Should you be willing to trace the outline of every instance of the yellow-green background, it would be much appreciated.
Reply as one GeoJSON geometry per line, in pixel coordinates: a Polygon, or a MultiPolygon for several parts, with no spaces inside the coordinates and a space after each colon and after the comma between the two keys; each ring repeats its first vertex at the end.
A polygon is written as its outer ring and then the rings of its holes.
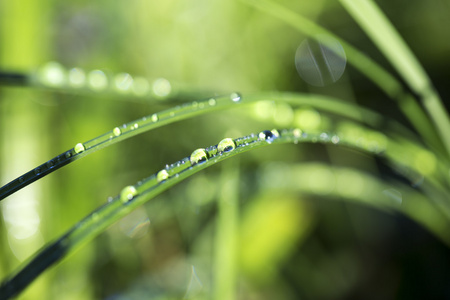
{"type": "MultiPolygon", "coordinates": [[[[238,299],[343,299],[373,293],[381,297],[408,297],[411,287],[416,295],[440,289],[449,275],[444,268],[449,265],[448,250],[419,228],[402,217],[372,210],[368,207],[335,202],[334,189],[322,183],[328,171],[322,164],[304,165],[309,172],[298,172],[298,180],[310,182],[315,196],[301,194],[283,188],[284,169],[294,163],[330,163],[364,170],[376,176],[381,172],[372,158],[344,150],[332,150],[319,146],[286,145],[254,151],[225,166],[216,166],[171,189],[127,219],[115,225],[75,254],[43,274],[18,298],[25,299],[171,299],[186,297],[207,299],[214,296],[214,243],[215,201],[223,195],[237,194],[240,201],[235,294],[238,299]],[[239,183],[227,191],[227,168],[238,168],[239,183]],[[279,183],[279,188],[265,187],[264,180],[279,183]],[[142,216],[141,230],[129,231],[142,216]],[[419,261],[432,254],[436,260],[419,261]],[[413,236],[397,239],[411,232],[413,236]]],[[[49,61],[57,61],[67,68],[100,69],[113,73],[126,72],[152,79],[162,77],[197,88],[222,93],[233,91],[283,90],[322,93],[364,104],[406,123],[390,101],[350,67],[338,83],[324,88],[309,87],[297,74],[294,63],[295,51],[305,37],[279,20],[237,1],[2,1],[0,5],[0,70],[30,73],[49,61]]],[[[257,119],[252,107],[208,115],[162,128],[103,150],[60,170],[3,201],[0,225],[0,277],[4,278],[46,243],[56,238],[126,185],[131,184],[188,155],[196,148],[216,144],[224,137],[235,137],[274,127],[285,127],[283,111],[292,112],[290,107],[263,108],[257,119]],[[26,239],[15,239],[4,211],[7,201],[24,205],[15,209],[25,221],[14,230],[25,230],[20,226],[37,226],[37,231],[26,239]]],[[[37,89],[4,86],[0,91],[0,181],[2,185],[80,142],[86,141],[124,123],[169,107],[170,103],[136,103],[124,97],[58,93],[37,89]]],[[[445,84],[448,73],[450,42],[448,36],[450,5],[448,1],[377,1],[422,62],[445,100],[448,93],[445,84]]],[[[323,25],[387,66],[382,56],[336,1],[278,1],[291,9],[323,25]]],[[[348,177],[342,184],[352,187],[353,181],[348,177]]]]}

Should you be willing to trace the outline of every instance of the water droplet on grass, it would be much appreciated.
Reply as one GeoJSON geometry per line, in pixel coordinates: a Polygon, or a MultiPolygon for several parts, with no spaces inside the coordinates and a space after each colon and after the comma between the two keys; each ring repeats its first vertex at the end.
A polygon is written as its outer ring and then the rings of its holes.
{"type": "Polygon", "coordinates": [[[135,187],[133,186],[128,186],[124,188],[123,188],[120,194],[120,200],[124,203],[126,203],[133,199],[137,194],[137,191],[135,187]]]}
{"type": "Polygon", "coordinates": [[[328,141],[329,141],[329,135],[326,133],[321,133],[320,136],[320,140],[325,142],[328,141]]]}
{"type": "Polygon", "coordinates": [[[230,95],[230,99],[234,102],[240,102],[241,100],[241,95],[238,93],[233,93],[230,95]]]}
{"type": "Polygon", "coordinates": [[[232,138],[226,138],[222,140],[221,140],[218,145],[217,149],[219,153],[224,152],[228,152],[234,150],[236,147],[236,145],[232,138]]]}
{"type": "Polygon", "coordinates": [[[76,154],[77,152],[77,154],[82,152],[85,151],[85,148],[83,144],[81,143],[79,143],[75,145],[74,150],[76,154]]]}
{"type": "Polygon", "coordinates": [[[170,82],[166,79],[162,78],[158,78],[160,79],[155,80],[153,84],[153,93],[158,97],[163,98],[169,95],[171,91],[171,87],[170,82]]]}
{"type": "Polygon", "coordinates": [[[335,135],[333,135],[332,139],[331,137],[331,142],[334,144],[338,144],[340,140],[339,136],[335,135]]]}
{"type": "Polygon", "coordinates": [[[120,128],[116,127],[113,129],[113,133],[115,137],[116,135],[116,137],[120,136],[122,132],[121,132],[120,128]]]}
{"type": "Polygon", "coordinates": [[[41,169],[42,168],[38,167],[37,168],[36,167],[34,171],[35,175],[39,175],[41,173],[41,169]]]}
{"type": "Polygon", "coordinates": [[[72,87],[81,87],[85,85],[86,77],[85,73],[82,69],[78,68],[72,68],[69,72],[69,77],[68,75],[69,83],[72,87]]]}
{"type": "Polygon", "coordinates": [[[271,143],[277,138],[279,137],[279,132],[276,130],[274,129],[270,131],[268,130],[267,130],[260,132],[258,136],[260,137],[258,138],[266,141],[266,142],[270,144],[271,143]]]}
{"type": "Polygon", "coordinates": [[[167,170],[164,169],[158,172],[156,178],[157,176],[157,181],[158,183],[168,179],[169,177],[169,172],[168,174],[167,170]]]}
{"type": "Polygon", "coordinates": [[[151,116],[151,120],[154,122],[157,122],[159,119],[158,115],[156,113],[151,116]]]}
{"type": "Polygon", "coordinates": [[[205,150],[206,149],[201,148],[199,149],[198,149],[193,152],[192,153],[190,157],[191,164],[193,165],[205,162],[208,158],[208,156],[205,150]]]}
{"type": "Polygon", "coordinates": [[[208,100],[208,104],[211,106],[215,106],[217,102],[216,101],[214,98],[212,98],[208,100]]]}
{"type": "Polygon", "coordinates": [[[137,96],[142,96],[147,95],[150,89],[150,85],[148,81],[145,78],[141,77],[136,77],[133,82],[132,85],[132,89],[133,93],[137,96]]]}
{"type": "Polygon", "coordinates": [[[103,71],[98,70],[94,70],[89,73],[88,78],[88,83],[91,88],[98,91],[103,90],[107,87],[108,83],[108,80],[106,76],[103,71]]]}
{"type": "Polygon", "coordinates": [[[116,89],[120,92],[125,92],[129,91],[133,83],[133,79],[131,75],[127,73],[119,73],[121,74],[117,74],[114,78],[114,81],[116,89]]]}
{"type": "Polygon", "coordinates": [[[41,68],[40,73],[40,78],[41,82],[49,86],[55,86],[53,87],[61,86],[65,81],[65,72],[66,72],[62,65],[56,62],[49,62],[41,68]]]}

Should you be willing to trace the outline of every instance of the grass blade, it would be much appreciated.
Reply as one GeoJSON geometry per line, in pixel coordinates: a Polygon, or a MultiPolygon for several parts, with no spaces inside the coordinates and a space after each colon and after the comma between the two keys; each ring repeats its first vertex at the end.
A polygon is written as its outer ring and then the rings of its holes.
{"type": "MultiPolygon", "coordinates": [[[[169,166],[135,185],[125,187],[120,194],[98,209],[77,224],[58,240],[48,246],[18,272],[5,280],[0,287],[0,292],[5,299],[17,294],[48,268],[72,253],[104,231],[110,225],[126,215],[136,208],[147,202],[172,186],[202,170],[233,156],[255,149],[270,145],[284,144],[289,143],[319,142],[333,145],[337,143],[361,151],[383,156],[383,153],[389,152],[390,147],[381,143],[373,134],[362,141],[360,135],[357,141],[346,135],[333,135],[333,139],[327,134],[307,134],[298,129],[294,129],[278,131],[274,129],[270,131],[262,131],[258,135],[254,134],[233,140],[227,139],[227,143],[198,149],[189,156],[169,166]]],[[[449,209],[441,212],[450,220],[449,209]]],[[[444,199],[448,200],[448,194],[446,194],[444,199]]],[[[443,236],[438,231],[437,236],[443,236]]],[[[433,225],[427,227],[434,229],[433,225]]],[[[436,210],[430,210],[432,214],[436,210]]]]}
{"type": "MultiPolygon", "coordinates": [[[[420,107],[416,102],[413,96],[406,92],[399,81],[387,71],[367,56],[329,31],[323,28],[311,21],[270,0],[241,0],[263,11],[268,14],[272,15],[287,23],[296,29],[313,38],[317,38],[318,35],[325,35],[330,36],[337,40],[344,48],[348,61],[359,71],[368,78],[390,97],[397,102],[400,108],[409,121],[429,145],[444,153],[445,151],[441,141],[436,133],[430,120],[420,107]]],[[[443,112],[437,112],[439,117],[443,112]]]]}
{"type": "MultiPolygon", "coordinates": [[[[254,103],[265,100],[286,102],[297,105],[308,105],[328,112],[332,112],[338,115],[362,122],[376,128],[386,121],[382,116],[363,108],[332,98],[317,95],[281,93],[271,92],[254,94],[244,97],[236,93],[224,96],[212,98],[179,106],[136,120],[115,128],[110,131],[91,140],[83,143],[79,143],[73,148],[55,157],[17,178],[0,188],[0,200],[23,188],[37,180],[47,175],[72,162],[101,149],[137,135],[163,126],[172,123],[204,114],[213,111],[222,110],[241,105],[254,103]],[[233,99],[239,99],[239,101],[233,101],[233,99]]],[[[407,130],[402,128],[398,123],[392,121],[387,123],[391,128],[393,132],[397,132],[402,135],[407,134],[407,130]]]]}
{"type": "Polygon", "coordinates": [[[379,8],[374,1],[362,0],[339,0],[345,8],[362,28],[405,80],[413,91],[419,95],[425,108],[438,132],[441,139],[444,143],[448,155],[450,155],[450,137],[448,134],[450,131],[450,119],[439,97],[426,73],[416,58],[398,33],[379,8]]]}

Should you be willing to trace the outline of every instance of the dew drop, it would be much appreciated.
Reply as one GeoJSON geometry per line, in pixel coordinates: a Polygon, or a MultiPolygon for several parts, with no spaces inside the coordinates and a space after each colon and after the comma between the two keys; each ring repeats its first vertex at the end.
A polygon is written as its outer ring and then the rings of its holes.
{"type": "Polygon", "coordinates": [[[68,151],[65,153],[65,157],[67,158],[70,158],[72,155],[70,151],[68,151]]]}
{"type": "Polygon", "coordinates": [[[297,128],[293,130],[293,134],[294,138],[299,139],[301,137],[302,133],[303,132],[299,129],[297,128]]]}
{"type": "Polygon", "coordinates": [[[156,113],[151,116],[151,120],[154,122],[157,122],[159,119],[158,115],[156,113]]]}
{"type": "Polygon", "coordinates": [[[240,102],[241,100],[241,95],[238,93],[233,93],[230,95],[230,99],[234,102],[240,102]]]}
{"type": "Polygon", "coordinates": [[[294,129],[292,133],[294,137],[294,143],[297,144],[302,135],[302,131],[300,129],[296,128],[297,129],[294,129]]]}
{"type": "Polygon", "coordinates": [[[85,151],[85,148],[83,144],[81,143],[79,143],[75,145],[74,150],[76,154],[77,152],[77,154],[82,152],[85,151]]]}
{"type": "Polygon", "coordinates": [[[327,133],[321,133],[320,136],[320,140],[323,141],[328,141],[329,139],[329,137],[327,133]]]}
{"type": "Polygon", "coordinates": [[[215,106],[217,102],[216,101],[214,98],[210,98],[208,101],[208,104],[211,106],[215,106]]]}
{"type": "Polygon", "coordinates": [[[259,139],[265,140],[266,142],[270,144],[271,143],[277,138],[279,137],[279,132],[276,130],[274,129],[270,131],[268,130],[263,131],[259,133],[259,139]]]}
{"type": "Polygon", "coordinates": [[[121,74],[117,74],[114,78],[114,81],[116,89],[120,92],[125,92],[129,91],[133,83],[133,79],[130,74],[126,73],[119,73],[121,74]]]}
{"type": "Polygon", "coordinates": [[[148,81],[144,78],[142,77],[138,77],[136,78],[135,78],[132,84],[132,89],[133,93],[137,96],[142,96],[147,95],[150,89],[150,85],[148,81]]]}
{"type": "Polygon", "coordinates": [[[338,144],[340,140],[340,139],[337,135],[333,135],[332,139],[331,137],[331,142],[334,144],[338,144]]]}
{"type": "Polygon", "coordinates": [[[39,175],[41,173],[41,169],[42,168],[38,167],[37,168],[36,167],[34,171],[35,175],[39,175]]]}
{"type": "Polygon", "coordinates": [[[82,87],[84,84],[85,86],[86,77],[85,73],[82,69],[78,68],[72,68],[69,72],[69,77],[68,75],[69,83],[72,87],[77,87],[75,88],[82,87]]]}
{"type": "Polygon", "coordinates": [[[65,72],[66,72],[62,66],[62,65],[56,62],[49,62],[41,68],[40,73],[40,77],[39,79],[46,85],[55,87],[63,85],[65,81],[65,72]]]}
{"type": "Polygon", "coordinates": [[[121,135],[121,133],[122,133],[120,128],[119,127],[115,127],[113,130],[114,137],[115,136],[117,137],[121,135]]]}
{"type": "Polygon", "coordinates": [[[107,87],[108,83],[108,80],[106,76],[103,71],[97,70],[92,70],[88,75],[88,83],[91,88],[98,91],[103,90],[107,87]]]}
{"type": "Polygon", "coordinates": [[[158,78],[153,84],[153,93],[158,97],[163,98],[169,95],[171,91],[171,86],[170,82],[166,79],[162,78],[158,78]]]}
{"type": "Polygon", "coordinates": [[[159,183],[163,181],[168,179],[169,178],[169,174],[167,170],[164,169],[158,172],[156,178],[157,176],[157,182],[159,183]]]}
{"type": "Polygon", "coordinates": [[[219,153],[223,152],[227,152],[232,151],[236,148],[236,145],[232,138],[226,138],[222,140],[221,140],[218,145],[217,149],[219,153]]]}
{"type": "Polygon", "coordinates": [[[137,192],[136,188],[133,186],[128,186],[124,188],[123,188],[120,194],[120,200],[124,203],[126,203],[133,199],[138,193],[137,192]]]}
{"type": "Polygon", "coordinates": [[[198,149],[193,152],[192,153],[190,157],[191,164],[193,165],[205,162],[208,158],[208,156],[205,150],[206,149],[201,148],[199,149],[198,149]]]}
{"type": "Polygon", "coordinates": [[[19,183],[23,183],[24,182],[24,178],[23,177],[19,177],[19,183]]]}

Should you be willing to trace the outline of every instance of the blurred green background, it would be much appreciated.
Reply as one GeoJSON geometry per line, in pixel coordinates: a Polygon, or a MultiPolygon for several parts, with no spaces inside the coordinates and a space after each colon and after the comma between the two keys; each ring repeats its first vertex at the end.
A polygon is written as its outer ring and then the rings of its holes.
{"type": "MultiPolygon", "coordinates": [[[[410,184],[381,162],[369,156],[345,149],[314,144],[269,147],[251,152],[202,172],[166,192],[113,226],[75,254],[43,274],[18,299],[225,299],[233,294],[237,299],[422,299],[427,295],[450,298],[450,251],[424,229],[400,214],[377,210],[369,206],[340,201],[340,190],[354,190],[358,180],[350,172],[337,184],[330,166],[363,171],[394,186],[410,184]],[[217,200],[230,194],[239,199],[236,255],[232,261],[216,261],[216,230],[217,200]],[[235,266],[235,285],[232,292],[217,293],[217,267],[235,266]],[[299,182],[306,182],[301,193],[283,184],[287,176],[295,176],[299,182]]],[[[110,74],[125,72],[152,80],[162,77],[185,86],[218,95],[232,91],[247,92],[272,90],[310,92],[333,96],[370,107],[409,126],[393,103],[349,65],[338,83],[321,88],[308,86],[297,73],[294,60],[296,50],[306,37],[280,21],[238,1],[55,1],[2,1],[0,5],[0,67],[2,71],[33,72],[49,61],[55,61],[67,68],[98,69],[110,74]]],[[[265,103],[222,112],[218,112],[163,127],[98,152],[36,182],[2,202],[0,224],[0,277],[4,278],[46,243],[55,239],[125,186],[133,183],[190,154],[193,149],[216,144],[224,137],[236,138],[252,132],[295,125],[295,112],[289,105],[265,103]]],[[[124,96],[104,95],[100,93],[59,93],[44,89],[0,86],[0,185],[5,184],[25,172],[81,142],[89,140],[115,127],[175,105],[164,101],[135,101],[124,96]]],[[[444,0],[420,1],[383,1],[377,2],[424,65],[443,99],[448,99],[450,3],[444,0]]],[[[386,61],[337,1],[284,1],[279,3],[315,21],[351,43],[391,70],[386,61]]],[[[355,193],[362,198],[369,196],[362,190],[355,193]]]]}

